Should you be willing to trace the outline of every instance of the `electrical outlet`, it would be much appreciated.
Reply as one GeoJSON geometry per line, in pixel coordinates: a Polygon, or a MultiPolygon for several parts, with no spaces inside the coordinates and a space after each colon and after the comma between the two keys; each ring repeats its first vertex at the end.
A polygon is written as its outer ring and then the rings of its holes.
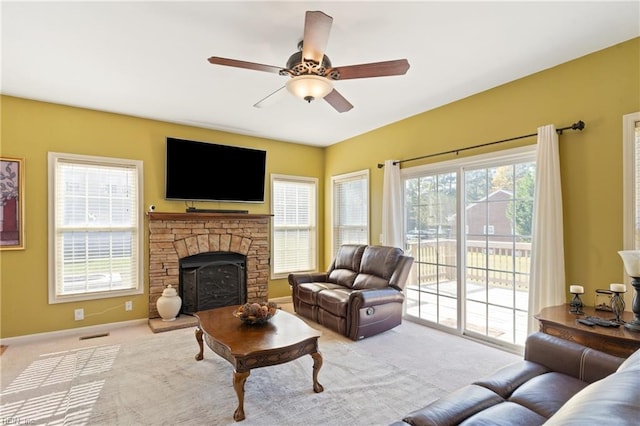
{"type": "Polygon", "coordinates": [[[133,305],[132,301],[126,301],[125,304],[125,311],[132,311],[132,307],[133,305]]]}
{"type": "Polygon", "coordinates": [[[84,309],[82,308],[78,308],[80,309],[75,309],[74,314],[74,318],[76,321],[83,320],[84,318],[84,309]]]}

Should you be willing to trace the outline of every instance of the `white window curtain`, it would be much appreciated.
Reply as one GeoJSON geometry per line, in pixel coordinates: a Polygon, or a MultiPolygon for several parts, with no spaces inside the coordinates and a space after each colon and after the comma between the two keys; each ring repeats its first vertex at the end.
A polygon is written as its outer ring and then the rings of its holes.
{"type": "Polygon", "coordinates": [[[537,322],[532,316],[545,307],[562,304],[566,302],[563,230],[563,216],[558,137],[554,124],[538,127],[537,154],[537,165],[532,232],[532,258],[529,297],[529,319],[528,326],[529,332],[537,331],[538,327],[537,322]]]}
{"type": "Polygon", "coordinates": [[[404,249],[403,222],[402,185],[399,163],[395,160],[386,160],[384,166],[383,196],[382,211],[382,239],[381,243],[386,246],[392,246],[404,249]]]}

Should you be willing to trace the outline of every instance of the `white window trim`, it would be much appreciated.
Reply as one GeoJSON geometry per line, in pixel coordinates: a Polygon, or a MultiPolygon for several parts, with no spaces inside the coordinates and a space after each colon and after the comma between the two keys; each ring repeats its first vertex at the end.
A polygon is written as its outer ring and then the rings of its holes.
{"type": "Polygon", "coordinates": [[[343,174],[337,175],[331,177],[330,191],[331,207],[331,253],[336,253],[338,248],[336,246],[334,229],[336,224],[335,213],[335,200],[334,187],[336,181],[345,180],[360,176],[366,177],[367,183],[367,221],[366,225],[367,229],[367,234],[366,243],[368,246],[370,239],[370,222],[371,210],[370,206],[371,202],[370,189],[370,174],[369,169],[364,169],[362,170],[356,171],[343,174]]]}
{"type": "MultiPolygon", "coordinates": [[[[640,183],[635,181],[636,172],[635,167],[635,157],[636,153],[635,140],[635,123],[640,121],[640,112],[634,113],[623,115],[623,231],[623,245],[625,250],[638,250],[640,247],[634,247],[635,241],[635,207],[636,203],[635,196],[635,189],[640,183]]],[[[624,275],[626,280],[627,275],[626,272],[624,275]]]]}
{"type": "Polygon", "coordinates": [[[425,172],[436,174],[442,171],[448,171],[453,167],[460,167],[461,164],[465,169],[498,166],[509,161],[525,161],[529,159],[531,155],[535,155],[537,146],[535,144],[506,150],[460,158],[440,162],[401,169],[401,176],[403,180],[409,178],[422,175],[425,172]]]}
{"type": "MultiPolygon", "coordinates": [[[[315,241],[315,255],[313,261],[313,268],[307,271],[295,271],[296,273],[313,272],[317,271],[319,262],[318,259],[319,254],[318,243],[319,238],[318,231],[318,194],[319,190],[318,185],[318,178],[311,177],[280,174],[270,174],[271,202],[271,214],[274,215],[274,180],[281,180],[296,181],[306,183],[311,183],[315,186],[313,219],[314,223],[313,227],[315,232],[313,233],[315,241]]],[[[282,279],[287,278],[289,273],[280,273],[276,274],[274,271],[274,262],[270,261],[270,279],[282,279]]],[[[271,252],[274,253],[274,249],[275,239],[274,235],[275,231],[275,225],[271,227],[271,252]]]]}
{"type": "Polygon", "coordinates": [[[93,300],[140,294],[144,294],[144,237],[145,233],[143,229],[144,220],[143,195],[143,162],[139,160],[124,159],[53,152],[48,152],[48,296],[49,304],[54,304],[88,300],[93,300]],[[138,230],[138,251],[137,255],[138,263],[138,275],[136,288],[120,290],[72,295],[56,295],[56,273],[55,226],[56,202],[55,198],[56,172],[55,164],[59,160],[66,160],[78,162],[91,162],[99,164],[110,164],[134,166],[136,168],[138,189],[137,196],[138,213],[136,226],[138,230]]]}

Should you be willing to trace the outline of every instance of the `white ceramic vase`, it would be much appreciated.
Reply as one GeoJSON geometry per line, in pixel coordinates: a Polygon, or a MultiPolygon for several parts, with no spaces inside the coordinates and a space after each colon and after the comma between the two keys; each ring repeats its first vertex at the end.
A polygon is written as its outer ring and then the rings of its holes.
{"type": "Polygon", "coordinates": [[[163,291],[162,295],[158,299],[156,303],[157,310],[163,321],[174,321],[179,312],[182,303],[181,299],[178,295],[176,289],[169,285],[163,291]]]}

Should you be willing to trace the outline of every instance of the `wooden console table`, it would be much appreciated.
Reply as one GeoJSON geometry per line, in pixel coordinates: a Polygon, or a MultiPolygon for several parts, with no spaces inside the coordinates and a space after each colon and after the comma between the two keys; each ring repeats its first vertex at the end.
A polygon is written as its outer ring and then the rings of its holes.
{"type": "MultiPolygon", "coordinates": [[[[540,331],[568,340],[620,357],[627,357],[635,351],[640,348],[640,333],[632,332],[623,326],[617,327],[588,326],[577,322],[577,319],[589,316],[597,316],[607,320],[613,318],[613,313],[605,311],[597,311],[592,307],[584,307],[584,315],[569,314],[570,306],[566,304],[542,309],[538,314],[533,316],[540,322],[540,331]]],[[[625,311],[622,317],[623,321],[631,321],[635,318],[632,312],[625,311]]]]}

